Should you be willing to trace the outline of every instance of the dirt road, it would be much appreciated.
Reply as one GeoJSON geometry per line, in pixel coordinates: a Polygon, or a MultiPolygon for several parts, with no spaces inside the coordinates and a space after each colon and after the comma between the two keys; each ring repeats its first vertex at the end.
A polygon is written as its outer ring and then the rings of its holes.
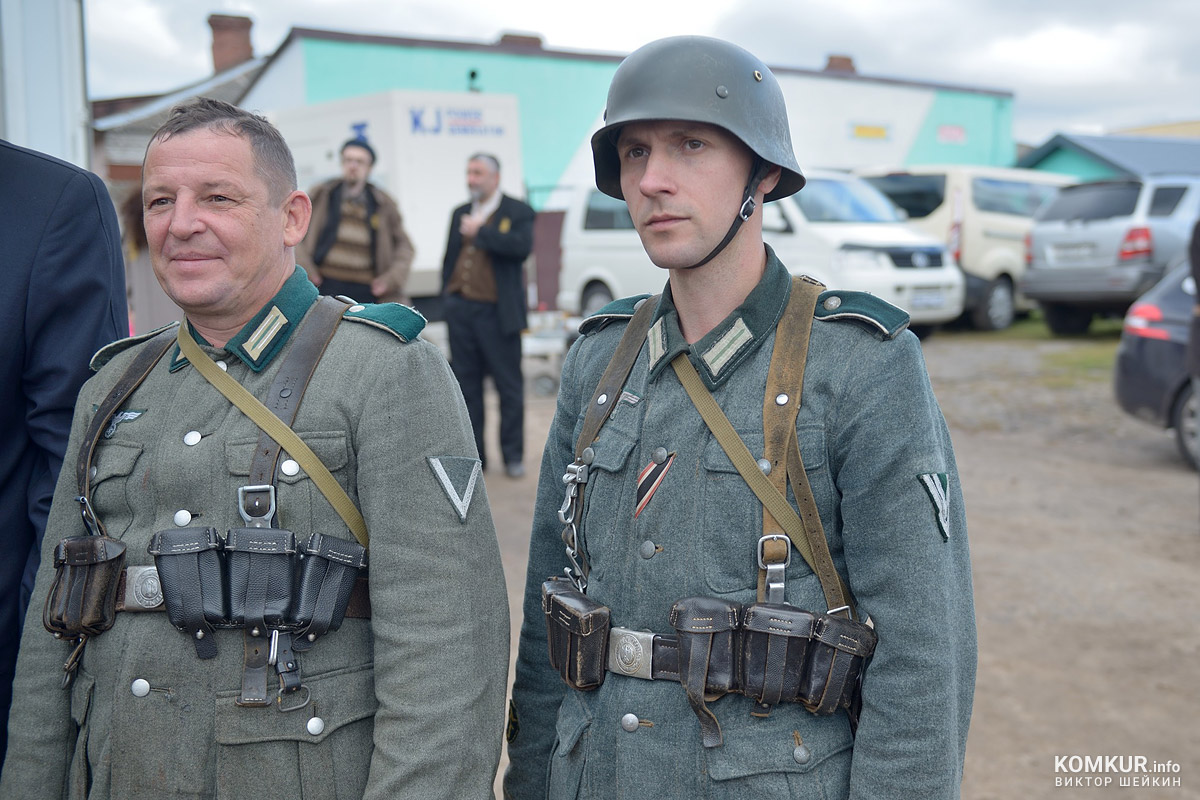
{"type": "MultiPolygon", "coordinates": [[[[1200,548],[1200,477],[1183,466],[1168,435],[1122,414],[1112,401],[1111,372],[1101,368],[1085,374],[1058,366],[1088,342],[1002,341],[970,334],[939,333],[925,343],[926,360],[954,439],[966,504],[973,559],[979,639],[979,674],[963,789],[967,800],[1055,800],[1080,797],[1200,798],[1200,548]],[[1145,756],[1147,772],[1101,772],[1074,756],[1145,756]],[[1146,775],[1180,781],[1177,787],[1120,786],[1146,775]],[[1156,763],[1177,765],[1178,771],[1151,772],[1156,763]],[[1109,786],[1093,785],[1108,776],[1109,786]]],[[[515,642],[538,460],[555,401],[530,392],[527,408],[528,478],[512,481],[496,470],[486,475],[509,584],[515,642]]]]}

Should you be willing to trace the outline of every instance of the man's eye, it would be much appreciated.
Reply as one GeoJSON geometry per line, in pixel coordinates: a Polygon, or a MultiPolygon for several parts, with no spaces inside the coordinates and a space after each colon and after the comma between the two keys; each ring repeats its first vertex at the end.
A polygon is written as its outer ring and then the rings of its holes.
{"type": "Polygon", "coordinates": [[[146,203],[147,209],[165,206],[170,202],[168,198],[154,198],[146,203]]]}
{"type": "Polygon", "coordinates": [[[210,199],[214,202],[221,203],[225,202],[229,202],[230,199],[226,196],[222,195],[213,195],[210,199]]]}
{"type": "Polygon", "coordinates": [[[701,140],[697,139],[688,139],[685,143],[685,148],[691,150],[697,150],[702,148],[704,144],[701,140]]]}
{"type": "Polygon", "coordinates": [[[626,149],[625,157],[628,159],[636,159],[644,157],[647,151],[643,146],[632,146],[626,149]]]}

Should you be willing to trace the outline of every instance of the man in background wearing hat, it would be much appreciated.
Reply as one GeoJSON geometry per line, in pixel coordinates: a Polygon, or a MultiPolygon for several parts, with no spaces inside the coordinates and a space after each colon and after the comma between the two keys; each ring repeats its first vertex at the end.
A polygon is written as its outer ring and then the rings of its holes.
{"type": "Polygon", "coordinates": [[[344,295],[363,302],[408,302],[405,288],[414,256],[414,248],[403,226],[402,217],[394,198],[367,180],[376,160],[375,151],[364,137],[346,141],[341,148],[342,177],[320,184],[309,192],[313,205],[312,221],[305,239],[296,249],[297,260],[323,295],[344,295]]]}
{"type": "Polygon", "coordinates": [[[585,321],[565,361],[556,415],[545,449],[534,516],[519,654],[508,729],[507,798],[613,798],[655,800],[703,798],[958,798],[974,687],[976,643],[965,514],[950,438],[905,312],[871,295],[824,289],[809,278],[793,277],[762,239],[762,204],[802,190],[782,93],[769,69],[750,53],[717,39],[679,36],[652,43],[631,54],[617,70],[609,92],[604,126],[592,139],[597,186],[625,202],[650,261],[670,277],[660,298],[617,300],[585,321]]]}

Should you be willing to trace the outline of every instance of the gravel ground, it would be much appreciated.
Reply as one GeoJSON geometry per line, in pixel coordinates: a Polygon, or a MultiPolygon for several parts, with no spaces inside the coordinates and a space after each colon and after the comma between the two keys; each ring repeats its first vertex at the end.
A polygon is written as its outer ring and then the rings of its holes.
{"type": "MultiPolygon", "coordinates": [[[[976,697],[963,786],[966,800],[1054,800],[1079,797],[1200,798],[1200,693],[1197,689],[1200,593],[1200,477],[1182,464],[1170,435],[1124,415],[1112,400],[1111,371],[1101,369],[1081,378],[1060,376],[1056,364],[1088,341],[1014,341],[943,331],[924,342],[926,361],[954,440],[965,497],[973,559],[980,655],[976,697]],[[1144,773],[1056,772],[1056,758],[1075,756],[1145,756],[1148,764],[1174,762],[1180,786],[1164,788],[1120,787],[1120,780],[1144,773]],[[1113,778],[1108,787],[1063,785],[1063,779],[1113,778]]],[[[515,648],[537,466],[555,400],[541,394],[555,365],[539,360],[527,361],[527,477],[512,481],[496,469],[485,475],[508,579],[515,648]]],[[[489,424],[494,442],[494,396],[489,424]]]]}

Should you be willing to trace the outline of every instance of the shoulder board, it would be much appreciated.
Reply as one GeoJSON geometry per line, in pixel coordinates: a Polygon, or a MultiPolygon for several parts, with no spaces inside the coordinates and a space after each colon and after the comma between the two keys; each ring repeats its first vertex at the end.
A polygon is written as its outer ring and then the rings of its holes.
{"type": "Polygon", "coordinates": [[[387,331],[402,341],[407,342],[414,340],[425,326],[427,320],[415,309],[396,303],[382,303],[378,304],[354,304],[347,309],[343,316],[344,320],[362,323],[387,331]]]}
{"type": "Polygon", "coordinates": [[[146,342],[167,330],[173,330],[179,326],[180,322],[173,322],[143,334],[118,340],[105,346],[95,353],[89,363],[89,367],[93,372],[97,372],[118,354],[136,345],[146,342]]]}
{"type": "Polygon", "coordinates": [[[909,316],[905,311],[869,293],[854,291],[833,290],[824,292],[819,296],[814,314],[815,319],[828,321],[837,320],[856,320],[878,330],[888,339],[894,338],[909,325],[909,316]]]}
{"type": "Polygon", "coordinates": [[[601,329],[614,321],[626,321],[631,318],[642,301],[652,296],[648,294],[643,294],[618,299],[609,303],[585,319],[579,326],[580,333],[584,335],[601,329]]]}

